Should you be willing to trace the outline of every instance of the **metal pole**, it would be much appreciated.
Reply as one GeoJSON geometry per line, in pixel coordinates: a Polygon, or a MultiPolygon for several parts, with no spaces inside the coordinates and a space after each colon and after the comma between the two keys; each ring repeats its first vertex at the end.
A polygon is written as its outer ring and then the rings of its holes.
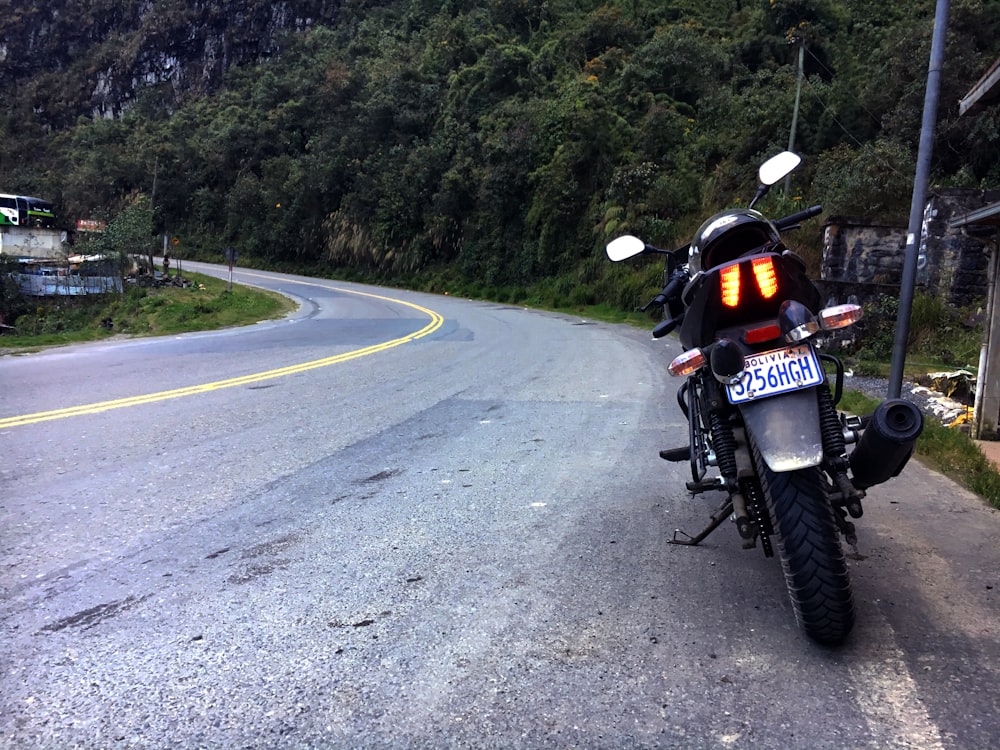
{"type": "Polygon", "coordinates": [[[888,388],[888,398],[900,397],[914,292],[919,248],[933,148],[933,143],[949,10],[949,0],[937,0],[933,34],[914,187],[912,198],[900,292],[899,305],[888,388]]]}
{"type": "Polygon", "coordinates": [[[1000,308],[997,297],[1000,280],[1000,237],[994,239],[993,246],[990,254],[988,283],[987,314],[983,341],[981,349],[974,404],[974,420],[972,437],[976,439],[991,438],[998,432],[997,418],[1000,413],[1000,367],[997,363],[997,356],[992,356],[992,363],[988,355],[995,351],[1000,351],[1000,308]]]}
{"type": "MultiPolygon", "coordinates": [[[[800,39],[798,41],[799,50],[798,55],[797,78],[797,86],[788,146],[788,151],[794,151],[795,141],[800,104],[802,85],[804,74],[804,40],[800,39]]],[[[786,176],[784,188],[786,196],[789,196],[791,191],[791,175],[786,176]]]]}

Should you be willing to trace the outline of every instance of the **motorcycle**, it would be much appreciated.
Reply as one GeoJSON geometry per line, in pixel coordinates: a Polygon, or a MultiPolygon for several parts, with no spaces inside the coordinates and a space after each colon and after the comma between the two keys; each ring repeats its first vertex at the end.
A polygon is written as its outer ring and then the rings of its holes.
{"type": "Polygon", "coordinates": [[[907,463],[924,424],[921,411],[903,398],[882,401],[872,414],[859,417],[838,412],[845,376],[842,361],[819,348],[825,335],[859,322],[863,309],[854,303],[823,307],[819,290],[807,277],[805,263],[782,243],[781,235],[822,212],[818,205],[771,222],[754,207],[771,186],[788,176],[802,160],[788,150],[766,161],[759,169],[759,188],[747,208],[724,210],[704,222],[688,245],[673,251],[659,249],[626,234],[607,245],[608,258],[616,262],[643,254],[665,255],[665,287],[641,310],[664,307],[665,319],[652,330],[655,339],[677,330],[684,351],[668,365],[670,375],[686,378],[676,393],[678,405],[688,421],[688,444],[659,452],[666,461],[689,463],[692,480],[685,485],[690,493],[722,492],[725,497],[702,531],[693,537],[677,529],[670,543],[697,546],[728,518],[732,520],[745,549],[760,547],[768,558],[778,553],[796,620],[808,636],[821,644],[836,645],[849,636],[855,617],[853,594],[841,537],[856,550],[855,520],[862,517],[865,491],[898,475],[907,463]]]}

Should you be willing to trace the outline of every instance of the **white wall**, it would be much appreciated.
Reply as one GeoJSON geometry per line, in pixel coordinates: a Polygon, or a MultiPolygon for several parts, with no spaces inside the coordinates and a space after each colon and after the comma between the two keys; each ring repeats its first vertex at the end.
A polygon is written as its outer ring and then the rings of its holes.
{"type": "Polygon", "coordinates": [[[63,256],[63,238],[64,234],[63,230],[23,227],[13,227],[5,226],[0,229],[0,253],[18,257],[45,258],[57,258],[63,256]]]}

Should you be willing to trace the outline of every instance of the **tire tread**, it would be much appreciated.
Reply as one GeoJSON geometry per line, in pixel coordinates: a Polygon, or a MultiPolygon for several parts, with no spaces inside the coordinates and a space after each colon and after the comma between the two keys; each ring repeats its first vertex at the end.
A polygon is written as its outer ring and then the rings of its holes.
{"type": "Polygon", "coordinates": [[[777,474],[769,469],[755,449],[754,454],[775,532],[776,541],[790,599],[799,624],[810,638],[822,644],[834,645],[844,641],[854,625],[854,604],[849,574],[832,508],[827,498],[826,483],[819,468],[812,468],[777,474]]]}

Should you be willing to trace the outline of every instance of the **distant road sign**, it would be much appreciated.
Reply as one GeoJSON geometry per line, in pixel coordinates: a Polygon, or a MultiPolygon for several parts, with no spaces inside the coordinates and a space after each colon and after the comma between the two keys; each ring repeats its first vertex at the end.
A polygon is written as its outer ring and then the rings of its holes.
{"type": "Polygon", "coordinates": [[[76,223],[78,231],[91,232],[103,232],[107,227],[107,221],[88,219],[78,219],[76,223]]]}

